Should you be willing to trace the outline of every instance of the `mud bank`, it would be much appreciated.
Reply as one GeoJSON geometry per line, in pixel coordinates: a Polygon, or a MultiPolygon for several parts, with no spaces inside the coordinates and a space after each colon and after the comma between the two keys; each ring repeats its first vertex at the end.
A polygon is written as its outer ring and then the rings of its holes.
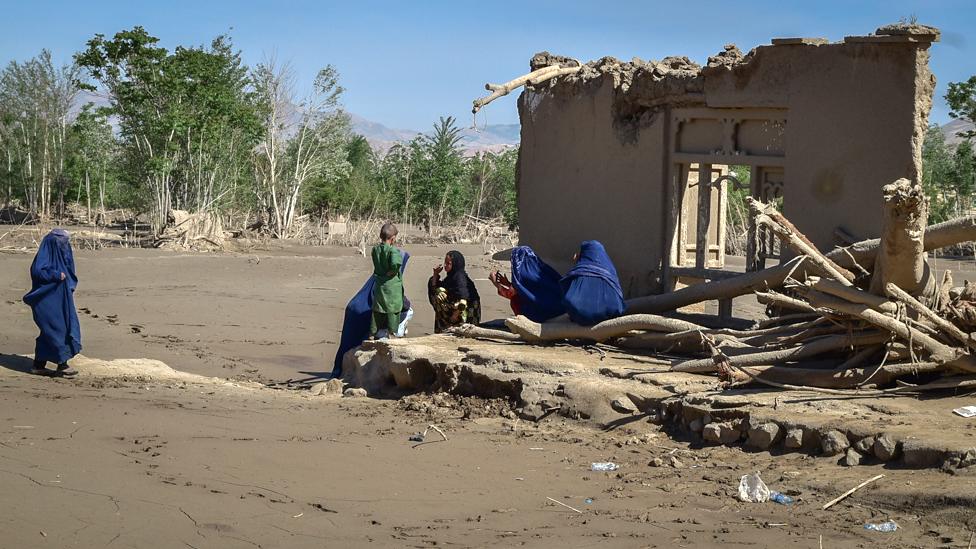
{"type": "Polygon", "coordinates": [[[346,356],[343,379],[377,397],[399,397],[412,392],[438,392],[507,400],[521,419],[536,421],[553,414],[588,422],[605,429],[626,429],[646,423],[661,425],[670,436],[701,445],[734,445],[773,453],[796,452],[837,458],[839,464],[851,466],[883,463],[900,468],[939,468],[951,472],[976,464],[976,432],[971,421],[953,415],[951,409],[972,403],[972,399],[950,396],[924,400],[911,397],[873,397],[855,398],[801,391],[722,390],[717,379],[668,371],[667,361],[592,348],[567,346],[542,347],[471,340],[442,335],[405,340],[370,342],[346,356]]]}

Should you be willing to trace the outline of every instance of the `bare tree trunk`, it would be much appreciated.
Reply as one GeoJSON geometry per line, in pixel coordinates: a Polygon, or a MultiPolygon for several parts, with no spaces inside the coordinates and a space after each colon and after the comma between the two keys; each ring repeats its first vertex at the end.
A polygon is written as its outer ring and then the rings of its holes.
{"type": "Polygon", "coordinates": [[[912,184],[909,180],[903,178],[883,187],[884,217],[880,248],[875,263],[871,284],[871,293],[884,296],[886,284],[892,283],[912,295],[930,294],[934,289],[934,281],[928,268],[924,246],[924,240],[928,210],[928,205],[921,186],[912,184]]]}
{"type": "Polygon", "coordinates": [[[89,172],[89,170],[86,166],[85,173],[85,186],[87,202],[87,216],[90,223],[93,218],[92,217],[91,194],[91,190],[89,172]]]}

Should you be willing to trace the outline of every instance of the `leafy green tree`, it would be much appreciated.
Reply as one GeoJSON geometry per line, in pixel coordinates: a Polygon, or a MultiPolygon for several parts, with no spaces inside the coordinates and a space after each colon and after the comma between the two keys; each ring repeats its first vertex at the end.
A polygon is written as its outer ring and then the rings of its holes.
{"type": "Polygon", "coordinates": [[[250,152],[260,136],[261,125],[254,96],[248,90],[247,70],[226,36],[219,36],[206,48],[178,48],[172,53],[158,46],[158,39],[138,26],[116,33],[110,41],[100,34],[88,41],[86,49],[75,56],[76,63],[109,93],[112,114],[118,119],[122,147],[129,175],[141,190],[149,207],[151,223],[155,232],[162,231],[172,207],[199,211],[218,208],[247,180],[250,152]]]}
{"type": "Polygon", "coordinates": [[[97,110],[89,103],[84,106],[70,127],[68,136],[69,172],[77,185],[76,202],[81,203],[83,198],[87,208],[88,219],[93,221],[92,210],[92,182],[95,181],[95,197],[100,211],[105,212],[107,193],[111,192],[109,181],[114,178],[113,167],[116,157],[116,142],[106,112],[97,110]]]}
{"type": "Polygon", "coordinates": [[[951,215],[953,196],[951,192],[952,186],[955,179],[955,167],[950,150],[946,143],[942,130],[936,123],[929,127],[923,144],[922,159],[923,166],[922,181],[923,188],[929,200],[930,206],[930,221],[934,223],[944,221],[951,215]]]}
{"type": "Polygon", "coordinates": [[[971,140],[967,139],[958,145],[953,156],[953,164],[954,168],[952,176],[953,189],[957,204],[957,215],[967,212],[972,206],[973,195],[976,190],[976,160],[971,140]]]}
{"type": "MultiPolygon", "coordinates": [[[[948,89],[945,98],[951,110],[950,115],[954,118],[966,120],[972,123],[976,123],[976,76],[972,76],[967,81],[948,84],[948,89]]],[[[959,133],[959,137],[970,138],[976,137],[976,130],[970,129],[970,130],[959,133]]]]}
{"type": "Polygon", "coordinates": [[[50,216],[55,196],[62,197],[66,154],[66,143],[69,113],[77,92],[78,69],[73,65],[54,66],[50,51],[44,49],[39,55],[24,62],[12,61],[0,72],[0,142],[5,162],[6,202],[15,198],[23,199],[30,210],[44,217],[50,216]]]}

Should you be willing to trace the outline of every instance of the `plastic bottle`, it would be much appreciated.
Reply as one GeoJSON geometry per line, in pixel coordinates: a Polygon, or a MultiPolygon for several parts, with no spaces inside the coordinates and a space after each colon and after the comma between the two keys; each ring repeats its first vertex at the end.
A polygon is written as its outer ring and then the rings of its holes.
{"type": "Polygon", "coordinates": [[[784,494],[774,491],[770,493],[769,500],[780,504],[787,505],[792,505],[794,502],[793,498],[784,494]]]}
{"type": "Polygon", "coordinates": [[[893,532],[897,530],[898,526],[896,522],[892,520],[887,521],[882,523],[868,523],[863,526],[867,530],[871,530],[881,532],[893,532]]]}
{"type": "Polygon", "coordinates": [[[615,471],[620,467],[618,465],[612,462],[595,462],[591,464],[591,471],[600,471],[604,472],[615,471]]]}

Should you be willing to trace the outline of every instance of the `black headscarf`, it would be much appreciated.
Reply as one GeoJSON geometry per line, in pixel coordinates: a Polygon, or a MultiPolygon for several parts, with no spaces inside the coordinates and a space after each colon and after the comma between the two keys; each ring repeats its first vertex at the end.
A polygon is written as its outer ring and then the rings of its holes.
{"type": "Polygon", "coordinates": [[[480,297],[473,282],[467,274],[465,270],[465,261],[464,257],[460,252],[451,250],[447,255],[450,257],[452,264],[451,270],[446,273],[445,279],[437,285],[446,289],[449,301],[455,302],[463,299],[469,302],[480,301],[480,297]]]}

